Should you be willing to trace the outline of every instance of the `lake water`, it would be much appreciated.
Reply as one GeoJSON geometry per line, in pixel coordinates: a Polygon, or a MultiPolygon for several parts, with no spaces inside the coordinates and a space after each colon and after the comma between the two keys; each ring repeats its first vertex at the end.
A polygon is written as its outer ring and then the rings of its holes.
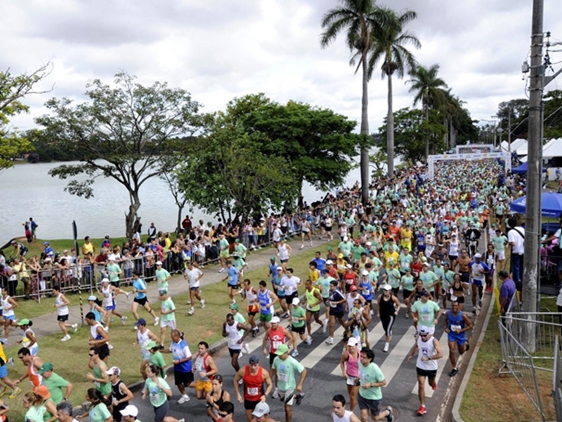
{"type": "MultiPolygon", "coordinates": [[[[125,216],[129,203],[128,193],[125,188],[113,179],[97,178],[94,184],[94,197],[89,199],[80,198],[63,191],[68,181],[51,177],[47,172],[61,163],[39,163],[37,164],[19,164],[0,173],[0,186],[2,217],[0,225],[0,245],[14,237],[24,236],[23,222],[32,217],[38,223],[37,236],[42,239],[63,239],[72,237],[72,221],[75,220],[78,228],[78,237],[82,238],[87,235],[97,238],[109,235],[115,237],[125,235],[125,216]]],[[[143,185],[140,192],[141,206],[138,212],[142,219],[144,233],[153,221],[158,230],[171,231],[175,229],[177,217],[177,208],[165,183],[158,178],[152,178],[143,185]]],[[[325,192],[319,191],[305,182],[303,188],[304,200],[310,203],[323,197],[325,192]]],[[[214,220],[200,210],[196,209],[192,212],[184,208],[184,216],[187,212],[193,220],[214,220]]],[[[361,179],[359,169],[355,168],[349,174],[346,180],[346,187],[361,179]]]]}

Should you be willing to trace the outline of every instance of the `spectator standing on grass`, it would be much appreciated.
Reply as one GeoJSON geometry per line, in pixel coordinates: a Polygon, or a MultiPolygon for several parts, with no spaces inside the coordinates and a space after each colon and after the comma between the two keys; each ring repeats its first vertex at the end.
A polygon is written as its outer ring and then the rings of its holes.
{"type": "MultiPolygon", "coordinates": [[[[503,323],[506,313],[514,306],[513,302],[513,298],[516,292],[516,286],[514,281],[510,278],[508,273],[504,270],[500,270],[498,276],[502,283],[500,290],[500,299],[499,297],[502,321],[503,323]]],[[[560,274],[562,273],[562,271],[558,273],[560,274]]],[[[558,298],[557,301],[558,304],[558,298]]]]}
{"type": "Polygon", "coordinates": [[[70,303],[69,301],[61,291],[59,286],[55,285],[53,288],[53,294],[55,297],[55,304],[53,305],[57,311],[57,319],[59,327],[64,334],[64,336],[60,341],[66,341],[71,339],[69,334],[67,328],[72,328],[75,333],[78,327],[78,323],[71,324],[67,322],[69,318],[69,310],[68,306],[70,303]]]}

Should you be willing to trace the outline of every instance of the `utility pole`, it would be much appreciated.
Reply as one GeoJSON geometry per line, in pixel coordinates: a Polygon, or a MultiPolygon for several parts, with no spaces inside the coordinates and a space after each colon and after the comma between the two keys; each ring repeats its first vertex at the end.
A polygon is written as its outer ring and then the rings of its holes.
{"type": "Polygon", "coordinates": [[[543,20],[544,0],[533,0],[530,67],[529,110],[529,130],[527,188],[525,222],[524,260],[523,277],[522,281],[523,285],[522,294],[523,298],[522,309],[529,321],[526,325],[527,331],[525,337],[527,351],[533,353],[536,348],[535,340],[537,303],[538,299],[539,265],[539,239],[541,231],[541,188],[542,162],[542,102],[544,67],[542,62],[543,42],[543,20]]]}
{"type": "Polygon", "coordinates": [[[508,146],[508,152],[511,152],[511,107],[508,107],[508,134],[507,138],[508,146]]]}

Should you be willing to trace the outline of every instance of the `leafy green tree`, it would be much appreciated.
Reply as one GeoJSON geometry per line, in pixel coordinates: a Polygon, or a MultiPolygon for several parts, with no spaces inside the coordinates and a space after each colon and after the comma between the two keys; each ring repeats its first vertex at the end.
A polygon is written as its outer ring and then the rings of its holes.
{"type": "Polygon", "coordinates": [[[229,103],[228,109],[232,116],[236,116],[247,132],[257,136],[261,141],[260,150],[267,156],[280,156],[290,163],[292,172],[299,188],[299,199],[302,199],[302,183],[306,181],[320,190],[327,190],[342,185],[346,176],[352,168],[352,161],[357,153],[357,145],[361,145],[365,138],[351,132],[356,128],[356,122],[329,109],[324,109],[298,102],[290,101],[286,104],[273,103],[261,94],[257,96],[246,96],[229,103]]]}
{"type": "MultiPolygon", "coordinates": [[[[432,151],[437,154],[444,152],[446,147],[443,138],[447,130],[443,123],[442,115],[438,112],[434,110],[430,110],[426,119],[425,111],[417,109],[404,108],[394,112],[395,148],[396,154],[402,156],[405,161],[415,161],[424,157],[426,139],[429,141],[432,151]]],[[[386,122],[379,130],[382,139],[386,139],[387,126],[386,122]]]]}
{"type": "Polygon", "coordinates": [[[35,90],[36,85],[50,74],[52,64],[48,63],[29,74],[12,75],[9,69],[0,72],[0,171],[13,166],[12,159],[19,156],[34,149],[26,137],[16,131],[8,129],[10,118],[18,114],[27,112],[29,108],[20,101],[26,96],[34,94],[41,94],[49,91],[41,91],[35,90]]]}
{"type": "Polygon", "coordinates": [[[105,85],[99,80],[94,80],[87,85],[88,102],[77,104],[66,98],[49,100],[45,106],[52,112],[35,120],[44,128],[44,136],[59,148],[65,149],[80,160],[79,164],[58,166],[50,171],[51,176],[66,179],[85,174],[86,179],[70,181],[65,189],[70,193],[87,198],[93,195],[93,183],[97,177],[113,178],[123,186],[129,195],[130,204],[125,216],[126,236],[131,237],[133,233],[133,225],[141,204],[139,194],[141,187],[148,180],[170,170],[170,160],[163,161],[162,157],[175,157],[180,160],[176,138],[193,134],[199,129],[201,123],[198,114],[199,104],[191,99],[191,95],[183,89],[169,88],[166,83],[157,82],[150,86],[144,86],[135,82],[135,77],[123,72],[115,76],[114,86],[105,85]]]}
{"type": "Polygon", "coordinates": [[[372,73],[377,62],[382,61],[381,69],[382,71],[381,76],[387,78],[387,102],[388,106],[387,113],[387,164],[388,174],[391,178],[394,173],[394,132],[393,109],[393,95],[392,78],[395,73],[398,78],[403,78],[405,73],[412,71],[417,65],[415,58],[407,48],[408,44],[418,49],[421,48],[421,43],[414,34],[404,31],[404,27],[411,21],[417,18],[416,12],[408,10],[398,15],[391,9],[382,9],[390,17],[387,19],[394,22],[389,25],[385,25],[380,33],[374,33],[374,37],[378,35],[377,39],[373,40],[372,48],[372,52],[369,59],[369,78],[372,73]]]}
{"type": "MultiPolygon", "coordinates": [[[[349,64],[355,65],[355,56],[359,57],[355,73],[361,68],[362,72],[361,126],[360,133],[367,139],[369,135],[368,114],[368,84],[369,80],[368,63],[368,54],[372,47],[374,40],[379,39],[385,25],[391,24],[385,11],[375,5],[374,0],[340,0],[341,6],[330,10],[324,15],[321,26],[325,30],[321,35],[321,45],[324,49],[333,42],[339,33],[345,32],[347,46],[354,55],[349,64]]],[[[368,146],[363,142],[360,158],[361,182],[362,199],[365,204],[369,197],[369,161],[368,146]]]]}
{"type": "MultiPolygon", "coordinates": [[[[409,73],[412,79],[406,82],[411,84],[409,91],[415,93],[413,104],[421,103],[424,113],[425,120],[429,123],[429,111],[437,109],[446,102],[447,95],[445,89],[448,87],[442,78],[438,77],[439,65],[435,64],[428,68],[419,65],[409,73]]],[[[425,141],[425,159],[429,154],[429,137],[425,141]]]]}
{"type": "Polygon", "coordinates": [[[497,117],[500,119],[498,126],[507,129],[511,124],[511,130],[506,130],[506,132],[511,132],[510,140],[513,141],[518,138],[527,138],[528,132],[529,99],[512,99],[512,100],[501,102],[498,107],[497,117]]]}
{"type": "Polygon", "coordinates": [[[544,110],[543,114],[544,118],[544,133],[543,137],[545,141],[554,138],[562,138],[562,90],[552,90],[544,95],[544,110]]]}
{"type": "Polygon", "coordinates": [[[288,162],[280,156],[264,154],[260,149],[262,140],[259,133],[248,133],[241,124],[233,124],[230,120],[231,116],[218,112],[204,136],[200,138],[178,169],[178,181],[190,203],[204,209],[209,213],[220,215],[224,221],[235,219],[246,222],[253,213],[266,213],[269,209],[280,210],[286,202],[292,203],[296,197],[297,191],[295,180],[288,162]]]}

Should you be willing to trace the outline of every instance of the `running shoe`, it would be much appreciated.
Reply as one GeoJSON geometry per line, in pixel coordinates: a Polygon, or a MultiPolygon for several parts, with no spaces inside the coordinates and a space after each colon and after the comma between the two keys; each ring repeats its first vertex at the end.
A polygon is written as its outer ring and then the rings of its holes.
{"type": "Polygon", "coordinates": [[[300,250],[304,249],[304,245],[301,245],[300,249],[302,249],[300,250]]]}
{"type": "Polygon", "coordinates": [[[389,349],[389,347],[388,343],[385,343],[385,345],[383,349],[383,352],[387,353],[389,349]]]}
{"type": "Polygon", "coordinates": [[[188,311],[188,315],[193,315],[194,313],[194,309],[195,308],[191,307],[189,313],[188,311]]]}
{"type": "Polygon", "coordinates": [[[459,371],[458,368],[453,368],[449,374],[450,377],[453,377],[457,375],[459,371]]]}
{"type": "Polygon", "coordinates": [[[334,344],[334,340],[333,337],[330,337],[324,342],[329,345],[333,345],[334,344]]]}
{"type": "Polygon", "coordinates": [[[432,385],[432,390],[434,391],[438,388],[438,384],[435,380],[433,387],[432,385]]]}
{"type": "Polygon", "coordinates": [[[121,321],[122,321],[122,325],[125,325],[128,318],[127,316],[122,316],[121,321]]]}
{"type": "Polygon", "coordinates": [[[188,305],[191,305],[191,300],[189,300],[185,303],[188,305]]]}
{"type": "Polygon", "coordinates": [[[226,270],[223,268],[222,268],[217,272],[222,273],[226,270]]]}
{"type": "Polygon", "coordinates": [[[6,394],[8,390],[6,386],[4,386],[2,390],[0,392],[0,397],[4,396],[6,394]]]}
{"type": "Polygon", "coordinates": [[[7,362],[7,364],[8,364],[13,367],[14,366],[14,362],[13,358],[10,357],[7,362]]]}
{"type": "Polygon", "coordinates": [[[427,411],[426,407],[422,405],[418,410],[418,415],[423,415],[427,413],[427,411]]]}
{"type": "Polygon", "coordinates": [[[66,334],[68,335],[66,335],[60,340],[64,342],[69,340],[71,339],[70,335],[66,334]]]}
{"type": "Polygon", "coordinates": [[[405,316],[406,317],[404,318],[409,319],[409,315],[406,311],[405,316]]]}
{"type": "Polygon", "coordinates": [[[467,339],[466,344],[466,351],[468,352],[470,349],[470,345],[467,339]]]}
{"type": "Polygon", "coordinates": [[[305,342],[309,347],[312,343],[312,339],[313,341],[312,337],[309,336],[307,340],[305,342]]]}
{"type": "Polygon", "coordinates": [[[389,405],[386,410],[387,410],[388,413],[386,417],[387,421],[388,422],[392,422],[394,421],[394,417],[392,409],[389,405]]]}
{"type": "Polygon", "coordinates": [[[178,399],[177,404],[183,404],[189,401],[190,399],[191,398],[187,395],[184,395],[179,398],[181,399],[178,399]]]}
{"type": "Polygon", "coordinates": [[[76,333],[78,328],[78,324],[77,323],[73,323],[75,324],[72,324],[72,328],[74,333],[76,333]]]}
{"type": "Polygon", "coordinates": [[[279,398],[279,392],[278,388],[275,388],[273,394],[272,393],[272,398],[275,399],[279,398]]]}
{"type": "Polygon", "coordinates": [[[158,325],[160,321],[160,318],[159,317],[155,317],[154,324],[155,326],[159,326],[158,325]]]}
{"type": "Polygon", "coordinates": [[[301,405],[303,399],[305,395],[304,393],[300,392],[296,394],[296,403],[297,405],[301,405]]]}
{"type": "Polygon", "coordinates": [[[201,303],[201,309],[204,309],[205,307],[205,300],[201,300],[200,305],[201,303]]]}
{"type": "Polygon", "coordinates": [[[22,392],[21,388],[16,388],[9,397],[10,399],[14,399],[15,398],[22,392]]]}
{"type": "Polygon", "coordinates": [[[107,333],[109,332],[109,328],[110,327],[106,326],[102,328],[104,329],[103,330],[107,333]]]}
{"type": "Polygon", "coordinates": [[[125,293],[127,300],[129,300],[131,293],[132,292],[127,292],[125,293]]]}
{"type": "Polygon", "coordinates": [[[297,357],[299,354],[298,350],[293,350],[290,355],[292,356],[290,357],[297,357]]]}
{"type": "Polygon", "coordinates": [[[107,343],[109,351],[110,349],[111,351],[114,347],[114,346],[108,343],[107,343]]]}
{"type": "Polygon", "coordinates": [[[329,322],[325,321],[322,327],[322,334],[325,334],[327,330],[328,323],[329,322]]]}
{"type": "Polygon", "coordinates": [[[184,339],[184,333],[182,330],[180,337],[183,341],[184,339]]]}
{"type": "Polygon", "coordinates": [[[248,343],[245,343],[243,346],[243,351],[247,354],[251,353],[250,352],[250,347],[248,343]]]}

